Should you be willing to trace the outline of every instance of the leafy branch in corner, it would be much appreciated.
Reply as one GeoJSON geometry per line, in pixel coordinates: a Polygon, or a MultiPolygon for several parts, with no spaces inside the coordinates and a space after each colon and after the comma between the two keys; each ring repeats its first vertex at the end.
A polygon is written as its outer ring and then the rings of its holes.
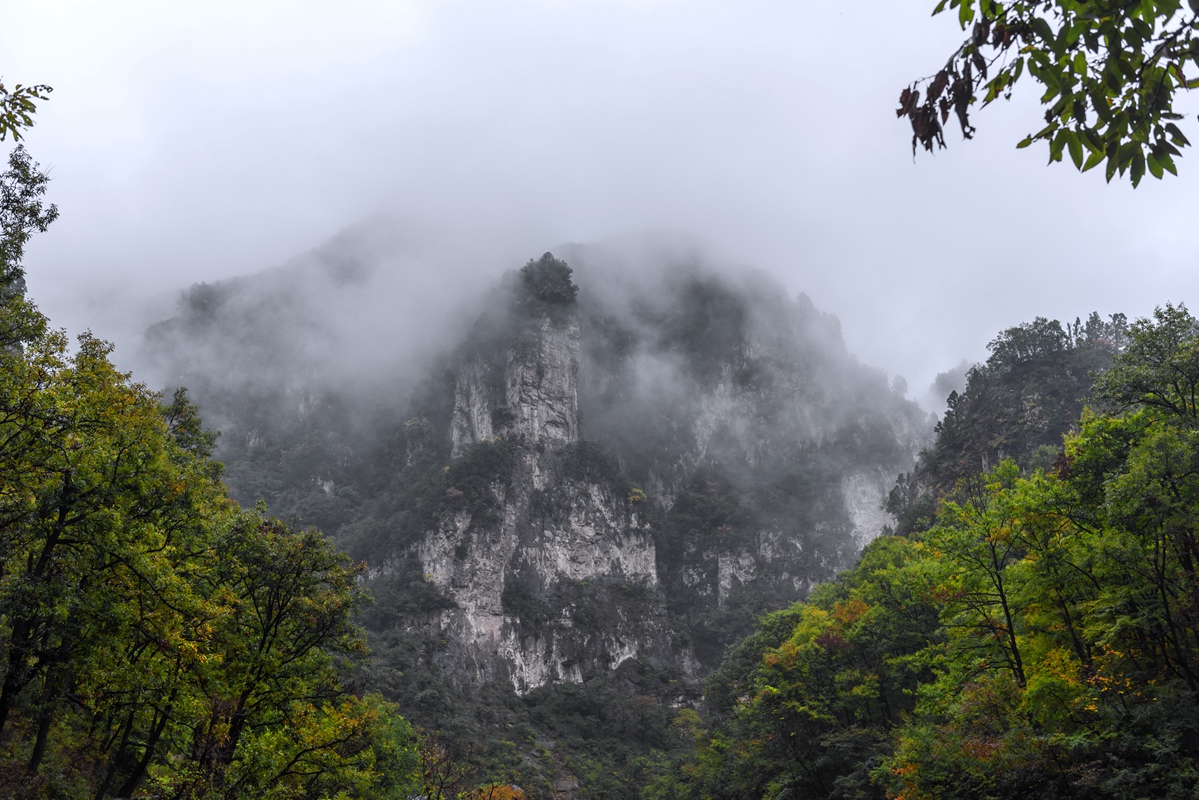
{"type": "Polygon", "coordinates": [[[4,141],[10,134],[15,142],[21,140],[21,131],[34,125],[33,116],[37,109],[35,101],[49,99],[52,88],[46,85],[25,86],[17,83],[10,91],[0,80],[0,141],[4,141]]]}
{"type": "Polygon", "coordinates": [[[940,0],[933,14],[957,8],[959,24],[969,35],[937,74],[917,80],[903,90],[896,116],[909,118],[913,132],[913,155],[920,144],[927,151],[945,147],[944,126],[953,112],[967,140],[975,133],[968,113],[979,98],[983,108],[999,97],[1010,99],[1013,86],[1027,73],[1044,87],[1045,126],[1017,143],[1019,149],[1041,140],[1049,144],[1049,163],[1061,161],[1066,153],[1082,173],[1104,163],[1107,180],[1127,174],[1135,188],[1147,172],[1159,179],[1167,172],[1178,175],[1174,159],[1190,142],[1176,123],[1184,117],[1173,109],[1177,90],[1199,88],[1199,0],[991,0],[940,0]]]}

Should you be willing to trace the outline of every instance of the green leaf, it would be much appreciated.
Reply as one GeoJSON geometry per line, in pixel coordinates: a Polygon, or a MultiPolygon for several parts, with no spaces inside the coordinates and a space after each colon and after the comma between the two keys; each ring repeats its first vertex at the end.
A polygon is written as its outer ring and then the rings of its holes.
{"type": "Polygon", "coordinates": [[[1133,142],[1128,142],[1120,146],[1118,153],[1118,163],[1121,170],[1125,169],[1133,160],[1136,155],[1140,153],[1140,146],[1133,142]]]}
{"type": "Polygon", "coordinates": [[[1088,157],[1081,170],[1082,172],[1086,172],[1092,169],[1104,160],[1105,154],[1101,151],[1094,152],[1088,157]]]}
{"type": "Polygon", "coordinates": [[[1032,144],[1033,140],[1032,135],[1028,135],[1016,145],[1016,149],[1021,149],[1026,148],[1032,144]]]}
{"type": "Polygon", "coordinates": [[[1178,127],[1172,122],[1170,122],[1165,125],[1165,129],[1173,138],[1175,142],[1183,146],[1189,146],[1190,142],[1189,141],[1178,127]]]}
{"type": "Polygon", "coordinates": [[[1068,137],[1067,144],[1071,158],[1077,168],[1081,170],[1083,163],[1083,147],[1080,136],[1075,131],[1069,131],[1064,134],[1068,137]]]}
{"type": "Polygon", "coordinates": [[[1053,31],[1048,23],[1044,18],[1036,17],[1031,21],[1031,27],[1034,33],[1044,42],[1048,44],[1052,43],[1054,39],[1053,31]]]}
{"type": "Polygon", "coordinates": [[[1131,178],[1134,188],[1138,185],[1144,174],[1146,166],[1145,159],[1139,148],[1138,148],[1131,162],[1131,178]]]}
{"type": "Polygon", "coordinates": [[[1069,131],[1061,131],[1050,141],[1050,161],[1055,162],[1060,161],[1069,136],[1069,131]]]}
{"type": "Polygon", "coordinates": [[[1150,173],[1157,179],[1162,179],[1164,172],[1162,164],[1159,162],[1158,158],[1151,153],[1147,159],[1147,166],[1150,173]]]}
{"type": "Polygon", "coordinates": [[[1035,140],[1040,140],[1046,138],[1059,127],[1059,123],[1055,121],[1056,122],[1052,122],[1032,137],[1035,140]]]}

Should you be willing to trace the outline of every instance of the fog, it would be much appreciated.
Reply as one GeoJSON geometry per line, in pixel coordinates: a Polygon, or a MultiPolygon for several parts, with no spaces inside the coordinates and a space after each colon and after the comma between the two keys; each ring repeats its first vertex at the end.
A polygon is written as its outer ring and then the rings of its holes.
{"type": "MultiPolygon", "coordinates": [[[[129,365],[144,326],[171,315],[182,288],[279,266],[363,219],[400,219],[425,236],[423,256],[389,263],[385,322],[360,319],[364,341],[381,347],[442,321],[465,292],[563,242],[601,242],[647,232],[697,243],[714,263],[764,270],[840,319],[847,345],[862,361],[905,376],[913,398],[962,359],[980,360],[996,331],[1040,315],[1071,320],[1090,311],[1147,315],[1156,304],[1190,300],[1196,287],[1193,154],[1180,162],[1181,178],[1129,187],[1065,165],[1045,166],[1045,151],[1013,144],[1041,120],[1032,84],[1017,86],[1017,99],[979,112],[974,142],[949,131],[949,150],[912,159],[909,131],[893,114],[900,88],[940,66],[961,35],[950,18],[929,19],[926,0],[869,0],[855,4],[662,0],[439,2],[215,2],[188,7],[140,2],[93,4],[32,0],[7,4],[0,39],[4,80],[55,86],[26,141],[30,153],[50,171],[62,218],[27,249],[28,291],[57,324],[76,332],[89,328],[117,342],[117,363],[129,365]]],[[[1196,103],[1190,96],[1181,104],[1193,120],[1196,103]]]]}

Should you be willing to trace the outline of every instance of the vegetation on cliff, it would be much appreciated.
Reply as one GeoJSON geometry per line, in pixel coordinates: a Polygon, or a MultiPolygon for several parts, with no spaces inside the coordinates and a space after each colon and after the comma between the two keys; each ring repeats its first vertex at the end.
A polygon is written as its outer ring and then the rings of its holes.
{"type": "Polygon", "coordinates": [[[1124,314],[1113,314],[1106,322],[1094,312],[1085,320],[1063,326],[1059,321],[1042,318],[1002,331],[988,346],[992,354],[985,363],[967,370],[963,392],[951,392],[933,444],[920,453],[914,470],[901,474],[887,501],[887,510],[896,517],[896,532],[904,534],[930,526],[939,500],[961,480],[977,476],[1007,458],[1024,468],[1049,467],[1062,451],[1062,435],[1075,428],[1085,403],[1091,400],[1091,385],[1126,343],[1127,323],[1124,314]]]}

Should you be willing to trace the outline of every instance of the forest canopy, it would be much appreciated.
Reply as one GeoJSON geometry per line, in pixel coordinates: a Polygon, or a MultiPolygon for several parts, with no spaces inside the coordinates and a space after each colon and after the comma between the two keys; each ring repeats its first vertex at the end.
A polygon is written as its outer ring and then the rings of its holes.
{"type": "Polygon", "coordinates": [[[695,754],[659,781],[660,796],[845,798],[1190,797],[1199,783],[1199,587],[1194,566],[1199,562],[1199,417],[1191,400],[1199,370],[1199,323],[1182,307],[1167,306],[1128,327],[1128,344],[1097,383],[1097,399],[1110,403],[1106,412],[1087,410],[1052,468],[1023,471],[1009,459],[979,477],[963,479],[938,508],[934,526],[905,536],[885,536],[868,545],[859,565],[813,593],[808,601],[762,619],[758,632],[733,651],[713,680],[713,720],[695,733],[695,754]]]}
{"type": "Polygon", "coordinates": [[[299,531],[257,509],[242,509],[227,498],[219,464],[210,458],[215,437],[202,429],[196,408],[180,390],[169,403],[115,368],[109,359],[111,346],[85,333],[74,348],[23,295],[22,249],[31,232],[45,229],[58,212],[41,204],[46,178],[20,148],[13,151],[3,180],[0,256],[0,505],[0,782],[7,797],[67,799],[151,796],[182,798],[407,798],[416,787],[417,738],[392,705],[353,687],[348,669],[365,654],[364,638],[352,617],[365,600],[355,567],[315,531],[299,531]]]}

